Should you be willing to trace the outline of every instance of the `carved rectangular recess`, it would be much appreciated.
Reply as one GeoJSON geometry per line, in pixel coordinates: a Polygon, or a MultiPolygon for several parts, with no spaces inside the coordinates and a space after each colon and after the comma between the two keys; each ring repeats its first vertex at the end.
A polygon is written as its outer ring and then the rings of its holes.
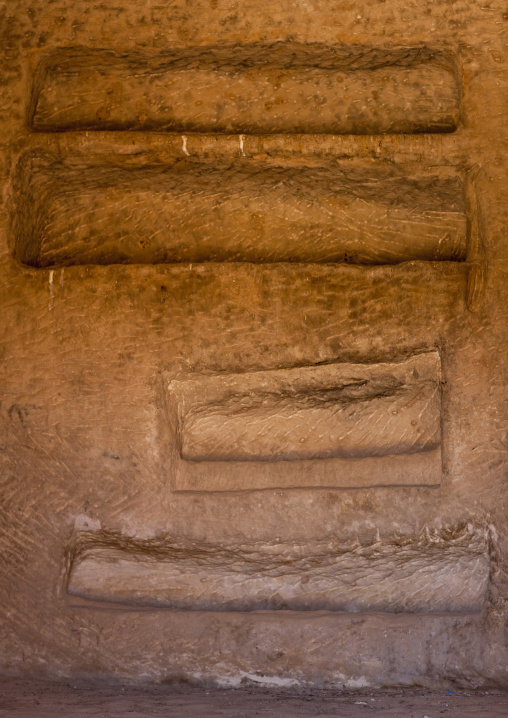
{"type": "Polygon", "coordinates": [[[47,156],[25,158],[19,165],[14,253],[21,262],[38,268],[88,264],[143,263],[148,264],[213,261],[278,262],[345,262],[363,265],[393,264],[414,260],[465,261],[467,252],[468,226],[464,193],[460,177],[447,170],[425,174],[383,163],[304,166],[276,166],[253,160],[214,162],[184,160],[165,166],[135,167],[84,164],[83,160],[62,162],[47,156]]]}
{"type": "Polygon", "coordinates": [[[173,488],[178,491],[231,491],[276,488],[331,487],[364,487],[380,485],[438,485],[441,479],[441,374],[439,352],[431,351],[397,362],[373,364],[339,364],[215,376],[166,376],[164,391],[166,400],[164,441],[166,449],[165,471],[173,477],[173,488]]]}
{"type": "Polygon", "coordinates": [[[62,49],[45,58],[37,69],[29,113],[32,127],[38,131],[86,130],[166,130],[178,132],[375,134],[388,133],[449,132],[456,130],[459,116],[459,90],[454,59],[425,46],[394,48],[318,44],[276,43],[272,45],[207,46],[177,49],[159,55],[86,49],[62,49]]]}
{"type": "Polygon", "coordinates": [[[185,610],[228,611],[276,610],[382,611],[387,612],[478,612],[482,610],[489,577],[489,558],[484,532],[460,526],[440,535],[433,532],[366,545],[359,544],[341,545],[333,536],[323,544],[305,544],[258,543],[230,546],[169,540],[165,542],[129,539],[113,534],[85,532],[78,534],[71,561],[66,591],[72,596],[87,600],[116,603],[129,606],[160,607],[185,610]]]}

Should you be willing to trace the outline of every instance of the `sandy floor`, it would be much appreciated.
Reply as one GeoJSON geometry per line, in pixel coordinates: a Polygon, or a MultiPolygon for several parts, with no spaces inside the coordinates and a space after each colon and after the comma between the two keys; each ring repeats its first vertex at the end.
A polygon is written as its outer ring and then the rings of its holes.
{"type": "Polygon", "coordinates": [[[75,684],[55,684],[25,680],[11,680],[1,679],[0,684],[0,717],[41,718],[93,717],[108,718],[146,718],[152,716],[187,718],[205,718],[209,716],[221,716],[225,718],[253,718],[257,716],[275,716],[279,718],[307,717],[320,718],[334,717],[354,718],[372,715],[394,718],[465,718],[469,717],[508,718],[508,693],[463,691],[449,692],[394,690],[383,692],[343,692],[335,690],[296,692],[287,690],[241,689],[234,690],[204,689],[176,686],[129,687],[75,684]]]}

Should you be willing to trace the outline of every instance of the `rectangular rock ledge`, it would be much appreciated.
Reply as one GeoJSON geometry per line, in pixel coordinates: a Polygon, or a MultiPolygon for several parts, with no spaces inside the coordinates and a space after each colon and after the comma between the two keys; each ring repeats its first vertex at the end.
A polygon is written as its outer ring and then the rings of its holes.
{"type": "Polygon", "coordinates": [[[326,610],[334,611],[437,612],[477,613],[482,610],[489,574],[489,561],[485,539],[481,534],[471,534],[466,531],[450,539],[420,536],[413,539],[364,547],[359,545],[331,551],[329,542],[324,546],[267,544],[244,547],[213,546],[204,544],[156,545],[151,541],[139,542],[103,535],[78,537],[78,546],[70,571],[67,590],[70,595],[88,600],[112,602],[132,606],[210,611],[292,610],[301,611],[326,610]]]}
{"type": "Polygon", "coordinates": [[[467,215],[460,177],[414,176],[381,163],[373,167],[343,169],[339,166],[305,167],[276,167],[252,159],[226,163],[185,160],[166,167],[116,168],[110,165],[66,165],[49,156],[31,159],[21,174],[17,205],[18,227],[14,254],[25,264],[41,268],[91,264],[145,264],[215,262],[256,262],[347,263],[361,265],[395,264],[408,261],[465,261],[467,252],[467,215]]]}
{"type": "Polygon", "coordinates": [[[168,458],[165,468],[174,478],[173,488],[178,491],[232,491],[277,488],[330,487],[344,488],[383,485],[437,485],[441,477],[441,411],[440,358],[438,352],[427,352],[399,362],[374,364],[339,364],[228,375],[176,377],[167,382],[165,423],[168,458]]]}
{"type": "Polygon", "coordinates": [[[56,52],[41,63],[35,78],[31,122],[34,129],[44,131],[87,129],[92,130],[167,130],[177,132],[274,133],[319,133],[350,134],[448,132],[456,130],[459,113],[459,91],[455,73],[448,60],[426,48],[389,48],[329,47],[317,44],[277,44],[271,45],[239,45],[228,47],[199,47],[157,55],[71,49],[56,52]]]}

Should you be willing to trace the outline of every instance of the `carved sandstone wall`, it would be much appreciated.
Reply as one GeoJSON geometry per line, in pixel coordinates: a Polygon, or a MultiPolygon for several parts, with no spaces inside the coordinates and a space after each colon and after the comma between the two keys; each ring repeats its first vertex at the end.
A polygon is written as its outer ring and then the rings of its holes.
{"type": "Polygon", "coordinates": [[[483,686],[508,684],[506,629],[508,589],[507,376],[507,79],[508,9],[501,0],[411,1],[164,0],[158,3],[10,0],[0,8],[1,51],[0,374],[0,671],[6,675],[89,676],[155,681],[174,680],[361,686],[398,684],[483,686]]]}

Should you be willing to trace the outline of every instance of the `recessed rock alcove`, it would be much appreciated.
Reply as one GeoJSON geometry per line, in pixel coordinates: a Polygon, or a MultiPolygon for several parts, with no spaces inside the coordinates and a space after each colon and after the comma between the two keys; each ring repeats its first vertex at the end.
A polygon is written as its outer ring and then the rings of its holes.
{"type": "Polygon", "coordinates": [[[162,433],[165,450],[164,472],[169,476],[175,490],[198,491],[258,490],[272,488],[333,487],[360,487],[380,485],[435,485],[440,483],[442,468],[441,435],[441,364],[438,352],[427,352],[402,361],[376,364],[339,364],[228,375],[165,377],[162,400],[165,404],[162,433]]]}
{"type": "Polygon", "coordinates": [[[100,130],[166,130],[180,132],[254,132],[345,133],[374,134],[379,133],[450,132],[456,130],[459,113],[459,94],[454,57],[424,46],[389,48],[280,42],[273,44],[247,44],[189,47],[158,54],[62,49],[43,59],[35,77],[30,115],[33,128],[39,131],[87,129],[100,130]]]}
{"type": "Polygon", "coordinates": [[[103,601],[133,606],[202,611],[245,611],[260,610],[327,611],[436,612],[477,613],[483,608],[489,572],[489,560],[485,532],[461,525],[440,535],[425,534],[364,546],[359,544],[343,545],[332,537],[325,544],[224,546],[185,542],[137,541],[105,533],[81,532],[75,536],[67,591],[70,595],[93,601],[103,601]]]}
{"type": "Polygon", "coordinates": [[[418,175],[413,168],[401,169],[382,163],[337,164],[278,166],[241,158],[232,163],[183,161],[157,166],[115,166],[114,157],[100,165],[69,157],[65,163],[53,156],[25,156],[20,163],[15,218],[17,223],[15,253],[22,262],[37,267],[63,267],[78,264],[144,263],[148,264],[214,261],[336,263],[371,265],[394,264],[412,260],[435,261],[465,261],[468,249],[468,223],[465,191],[460,176],[444,168],[418,175]]]}

